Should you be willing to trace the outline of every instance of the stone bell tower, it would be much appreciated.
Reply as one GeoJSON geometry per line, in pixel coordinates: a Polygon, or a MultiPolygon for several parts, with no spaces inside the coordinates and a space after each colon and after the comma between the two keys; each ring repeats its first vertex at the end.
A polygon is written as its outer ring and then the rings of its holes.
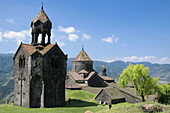
{"type": "Polygon", "coordinates": [[[32,31],[32,40],[31,44],[25,44],[21,42],[21,43],[14,56],[13,59],[14,69],[13,67],[14,83],[14,105],[18,106],[29,107],[50,107],[61,106],[65,105],[65,80],[67,64],[67,55],[65,55],[57,44],[58,43],[52,44],[51,44],[50,40],[52,24],[42,7],[40,11],[31,23],[32,31]],[[39,42],[39,37],[41,40],[41,42],[39,42]],[[47,40],[47,42],[44,41],[47,40]]]}
{"type": "Polygon", "coordinates": [[[36,45],[40,44],[44,46],[45,45],[50,44],[50,40],[51,32],[52,24],[45,12],[44,13],[43,7],[42,5],[41,10],[33,20],[31,24],[32,30],[32,34],[31,32],[32,36],[32,43],[30,44],[36,45]],[[41,43],[38,43],[38,37],[41,33],[41,43]],[[45,43],[45,37],[48,36],[48,41],[49,42],[45,43]]]}

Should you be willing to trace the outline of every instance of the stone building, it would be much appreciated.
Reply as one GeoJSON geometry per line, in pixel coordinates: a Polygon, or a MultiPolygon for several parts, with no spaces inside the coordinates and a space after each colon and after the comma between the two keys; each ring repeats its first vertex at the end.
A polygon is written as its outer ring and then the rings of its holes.
{"type": "Polygon", "coordinates": [[[134,91],[132,90],[136,91],[132,88],[127,90],[128,89],[121,89],[118,87],[111,87],[109,88],[101,89],[96,96],[95,99],[96,100],[101,104],[114,104],[124,102],[132,103],[136,103],[140,102],[141,98],[132,92],[134,91]]]}
{"type": "Polygon", "coordinates": [[[51,44],[50,40],[52,24],[42,7],[41,10],[33,20],[31,24],[32,30],[32,40],[31,44],[25,44],[21,42],[21,43],[15,54],[13,58],[14,70],[13,68],[14,82],[14,105],[18,106],[29,107],[50,107],[61,106],[65,105],[65,83],[66,71],[67,59],[67,55],[64,54],[57,44],[58,43],[52,44],[51,44]],[[41,42],[40,43],[39,38],[41,38],[41,42]]]}
{"type": "Polygon", "coordinates": [[[100,104],[114,104],[122,102],[125,102],[125,98],[121,92],[116,88],[107,88],[105,89],[101,89],[97,95],[96,94],[95,100],[99,101],[100,104]]]}
{"type": "Polygon", "coordinates": [[[73,63],[73,67],[72,71],[68,71],[67,74],[66,87],[67,89],[71,89],[72,87],[70,86],[75,86],[72,88],[76,89],[75,85],[76,86],[78,90],[80,86],[84,86],[87,85],[93,87],[103,87],[107,86],[107,85],[103,79],[93,68],[93,62],[86,52],[85,52],[83,48],[82,49],[76,57],[72,62],[73,63]],[[75,84],[76,82],[76,85],[75,84]]]}
{"type": "Polygon", "coordinates": [[[106,75],[106,69],[105,65],[103,65],[102,72],[102,76],[101,77],[104,81],[108,83],[112,83],[115,82],[114,79],[106,75]]]}

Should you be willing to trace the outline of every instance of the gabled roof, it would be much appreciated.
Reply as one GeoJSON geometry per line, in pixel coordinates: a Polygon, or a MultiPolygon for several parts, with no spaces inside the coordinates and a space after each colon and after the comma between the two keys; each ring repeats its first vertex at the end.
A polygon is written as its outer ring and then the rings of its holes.
{"type": "Polygon", "coordinates": [[[87,74],[88,72],[87,71],[83,69],[84,70],[82,70],[79,72],[77,73],[81,74],[85,74],[83,73],[87,74]]]}
{"type": "Polygon", "coordinates": [[[33,46],[29,44],[27,44],[21,43],[21,45],[29,54],[30,55],[31,55],[37,51],[37,49],[33,46]]]}
{"type": "Polygon", "coordinates": [[[84,50],[82,47],[82,50],[80,52],[73,61],[73,62],[78,61],[93,61],[91,59],[84,50]]]}
{"type": "Polygon", "coordinates": [[[39,52],[43,55],[44,55],[52,48],[57,44],[50,44],[48,45],[43,49],[39,52]]]}
{"type": "Polygon", "coordinates": [[[89,76],[84,79],[87,80],[88,80],[95,74],[100,78],[103,80],[100,76],[96,71],[93,71],[88,75],[89,76]]]}
{"type": "Polygon", "coordinates": [[[118,99],[125,98],[121,92],[116,88],[104,88],[106,89],[101,89],[98,94],[97,94],[95,98],[97,98],[100,94],[103,90],[107,95],[108,95],[111,100],[116,99],[118,99]]]}
{"type": "Polygon", "coordinates": [[[77,72],[69,71],[68,70],[68,74],[73,77],[74,80],[84,80],[84,78],[80,76],[77,72]]]}
{"type": "Polygon", "coordinates": [[[88,80],[97,72],[93,71],[88,75],[88,77],[84,79],[87,80],[88,80]]]}
{"type": "Polygon", "coordinates": [[[108,76],[100,76],[103,80],[107,81],[108,80],[112,80],[113,82],[114,79],[108,76]]]}
{"type": "Polygon", "coordinates": [[[34,23],[39,20],[40,21],[43,23],[48,22],[51,24],[51,21],[50,20],[43,9],[43,6],[40,11],[37,15],[33,20],[32,23],[34,23]]]}
{"type": "Polygon", "coordinates": [[[68,89],[81,89],[81,86],[76,83],[71,83],[73,84],[69,84],[68,86],[65,87],[68,89]]]}
{"type": "MultiPolygon", "coordinates": [[[[13,59],[15,57],[19,49],[22,47],[26,50],[29,55],[31,55],[35,53],[35,52],[39,52],[40,54],[44,55],[56,45],[57,47],[57,43],[53,44],[50,44],[44,47],[45,46],[41,47],[44,49],[40,50],[36,49],[33,45],[27,44],[25,44],[21,42],[21,43],[18,49],[14,55],[13,59]]],[[[61,50],[60,47],[59,50],[61,50]]],[[[39,46],[41,46],[40,44],[39,46]]],[[[62,54],[64,54],[63,52],[62,54]]]]}

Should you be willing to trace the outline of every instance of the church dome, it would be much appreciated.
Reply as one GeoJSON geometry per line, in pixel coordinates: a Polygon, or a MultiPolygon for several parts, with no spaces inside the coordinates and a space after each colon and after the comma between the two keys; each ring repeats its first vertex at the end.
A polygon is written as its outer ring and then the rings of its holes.
{"type": "Polygon", "coordinates": [[[80,52],[73,61],[73,62],[78,61],[93,61],[91,59],[84,50],[82,47],[82,50],[80,52]]]}
{"type": "Polygon", "coordinates": [[[78,72],[80,72],[82,70],[86,70],[88,73],[92,71],[93,69],[93,61],[92,60],[84,50],[83,47],[82,49],[73,61],[72,60],[73,66],[73,71],[78,72]]]}

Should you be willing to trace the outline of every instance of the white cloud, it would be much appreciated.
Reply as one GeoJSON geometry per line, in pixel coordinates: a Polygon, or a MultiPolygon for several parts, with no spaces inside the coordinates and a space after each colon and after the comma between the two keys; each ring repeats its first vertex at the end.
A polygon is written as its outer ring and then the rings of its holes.
{"type": "Polygon", "coordinates": [[[15,24],[14,20],[11,18],[7,18],[6,20],[8,23],[15,24]]]}
{"type": "Polygon", "coordinates": [[[29,30],[23,30],[18,32],[12,31],[7,31],[3,33],[3,37],[9,39],[15,39],[18,43],[19,45],[20,43],[21,42],[27,38],[25,37],[31,36],[31,31],[29,30]]]}
{"type": "Polygon", "coordinates": [[[68,37],[70,41],[74,41],[73,42],[77,41],[78,37],[79,39],[78,35],[74,34],[69,34],[69,37],[68,37]]]}
{"type": "Polygon", "coordinates": [[[89,39],[91,39],[91,36],[86,34],[82,34],[82,40],[89,39]]]}
{"type": "Polygon", "coordinates": [[[119,38],[114,36],[113,34],[111,37],[103,38],[102,41],[109,43],[113,43],[113,40],[116,44],[119,40],[119,38]]]}
{"type": "Polygon", "coordinates": [[[60,32],[71,33],[75,32],[75,28],[73,27],[69,27],[65,28],[62,26],[58,26],[58,29],[60,32]]]}
{"type": "Polygon", "coordinates": [[[2,36],[2,32],[0,32],[0,42],[3,41],[2,36]]]}
{"type": "Polygon", "coordinates": [[[127,62],[148,62],[152,63],[165,64],[170,64],[170,58],[166,57],[161,57],[161,58],[154,56],[145,56],[141,57],[137,56],[133,56],[129,57],[120,57],[122,58],[118,57],[111,59],[112,58],[108,59],[104,59],[100,61],[111,62],[118,60],[124,61],[127,62]]]}
{"type": "Polygon", "coordinates": [[[14,51],[10,51],[9,53],[14,53],[12,54],[16,53],[14,51]]]}
{"type": "Polygon", "coordinates": [[[112,43],[113,42],[113,38],[111,37],[107,37],[109,38],[104,38],[101,40],[108,43],[112,43]]]}
{"type": "Polygon", "coordinates": [[[62,47],[63,46],[65,46],[65,43],[60,41],[56,41],[58,45],[62,47]]]}

